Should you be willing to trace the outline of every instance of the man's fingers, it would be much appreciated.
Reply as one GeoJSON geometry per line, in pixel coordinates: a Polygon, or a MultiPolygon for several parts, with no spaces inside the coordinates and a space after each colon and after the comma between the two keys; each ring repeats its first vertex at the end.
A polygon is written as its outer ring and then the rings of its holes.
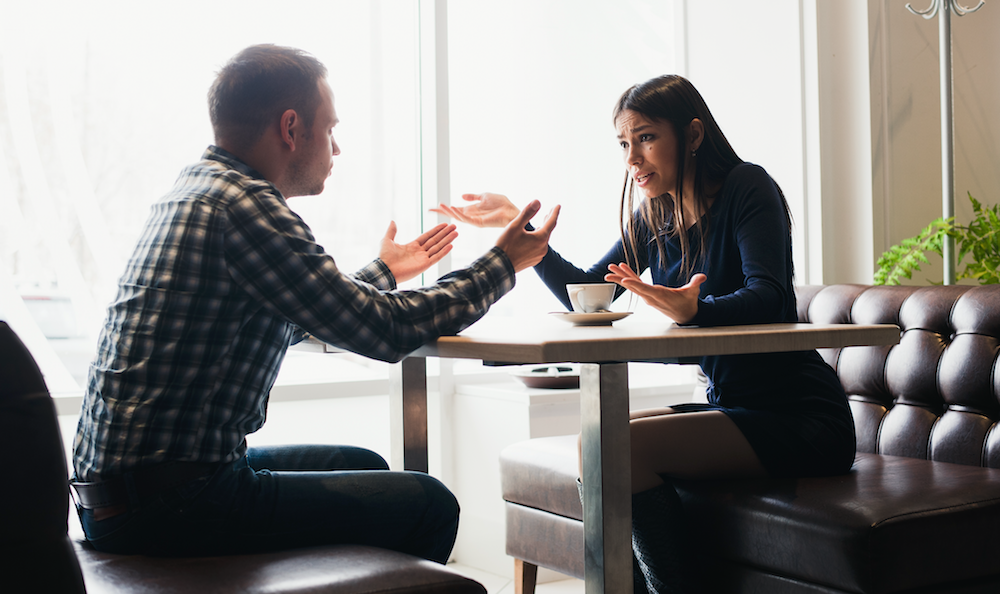
{"type": "Polygon", "coordinates": [[[537,213],[541,206],[539,200],[531,200],[512,222],[521,228],[537,213]]]}
{"type": "Polygon", "coordinates": [[[456,228],[453,224],[441,223],[422,234],[417,239],[417,243],[422,246],[424,246],[430,242],[436,242],[440,241],[440,238],[455,230],[456,228]]]}
{"type": "Polygon", "coordinates": [[[433,239],[434,240],[423,246],[429,254],[434,254],[443,249],[450,249],[452,243],[458,236],[458,232],[453,230],[450,232],[442,235],[433,239]]]}
{"type": "Polygon", "coordinates": [[[428,252],[429,258],[429,265],[435,264],[438,262],[454,248],[453,244],[448,243],[436,251],[428,252]]]}

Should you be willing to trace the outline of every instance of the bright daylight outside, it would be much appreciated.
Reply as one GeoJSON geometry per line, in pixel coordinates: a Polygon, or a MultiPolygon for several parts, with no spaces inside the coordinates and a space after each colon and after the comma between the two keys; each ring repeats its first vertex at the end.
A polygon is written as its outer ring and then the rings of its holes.
{"type": "MultiPolygon", "coordinates": [[[[342,150],[323,195],[290,200],[343,270],[352,272],[373,258],[390,219],[399,225],[398,239],[411,239],[437,220],[428,210],[440,197],[421,196],[420,113],[420,76],[419,3],[412,0],[341,0],[273,2],[252,1],[206,5],[187,0],[157,5],[111,0],[96,2],[5,3],[0,16],[0,316],[10,322],[39,360],[54,394],[81,391],[104,310],[153,201],[168,190],[181,168],[197,160],[212,140],[205,95],[217,68],[244,46],[265,42],[302,47],[327,64],[340,122],[335,133],[342,150]]],[[[672,2],[496,1],[453,0],[447,4],[449,88],[448,108],[450,191],[445,198],[457,204],[463,192],[499,192],[521,205],[537,197],[543,204],[542,216],[557,203],[564,209],[551,245],[581,266],[587,266],[615,242],[623,169],[610,117],[613,102],[628,86],[674,69],[672,2]]],[[[532,272],[519,274],[517,288],[495,305],[490,315],[543,314],[562,308],[532,272]]],[[[326,358],[325,379],[340,381],[385,377],[385,366],[350,354],[326,358]]],[[[461,226],[450,266],[460,267],[491,247],[498,230],[461,226]]],[[[625,297],[614,309],[637,308],[625,297]]],[[[479,368],[478,362],[464,362],[457,369],[479,368]]]]}

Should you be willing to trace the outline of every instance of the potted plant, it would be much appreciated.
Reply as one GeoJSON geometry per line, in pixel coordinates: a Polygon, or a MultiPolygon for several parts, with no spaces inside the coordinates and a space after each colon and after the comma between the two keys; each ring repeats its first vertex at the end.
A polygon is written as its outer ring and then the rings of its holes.
{"type": "Polygon", "coordinates": [[[981,284],[1000,284],[1000,204],[987,209],[969,193],[968,197],[973,205],[973,220],[966,226],[956,225],[953,217],[936,219],[915,236],[901,241],[882,254],[878,261],[874,279],[875,285],[899,285],[902,278],[911,279],[913,272],[921,270],[921,264],[928,263],[926,253],[933,252],[942,257],[945,237],[953,238],[958,249],[958,263],[962,264],[966,255],[972,256],[957,273],[957,279],[975,279],[981,284]]]}

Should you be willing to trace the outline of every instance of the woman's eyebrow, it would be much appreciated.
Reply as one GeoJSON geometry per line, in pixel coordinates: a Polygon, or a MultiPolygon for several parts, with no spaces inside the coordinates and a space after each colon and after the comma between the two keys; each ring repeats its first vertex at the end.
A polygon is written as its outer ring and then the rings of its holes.
{"type": "Polygon", "coordinates": [[[634,134],[640,132],[649,127],[646,123],[642,125],[638,126],[627,131],[626,134],[619,134],[616,138],[621,139],[627,134],[634,134]]]}

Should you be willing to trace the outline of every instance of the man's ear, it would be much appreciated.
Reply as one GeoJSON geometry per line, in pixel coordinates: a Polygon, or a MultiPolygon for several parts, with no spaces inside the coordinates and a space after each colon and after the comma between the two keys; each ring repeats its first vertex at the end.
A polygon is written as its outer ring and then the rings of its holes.
{"type": "Polygon", "coordinates": [[[694,118],[689,124],[687,129],[688,143],[688,147],[689,151],[697,151],[704,139],[705,132],[704,123],[698,118],[694,118]]]}
{"type": "Polygon", "coordinates": [[[301,124],[301,120],[298,116],[296,111],[291,108],[282,113],[279,124],[282,142],[293,152],[296,148],[296,142],[302,137],[301,124]]]}

